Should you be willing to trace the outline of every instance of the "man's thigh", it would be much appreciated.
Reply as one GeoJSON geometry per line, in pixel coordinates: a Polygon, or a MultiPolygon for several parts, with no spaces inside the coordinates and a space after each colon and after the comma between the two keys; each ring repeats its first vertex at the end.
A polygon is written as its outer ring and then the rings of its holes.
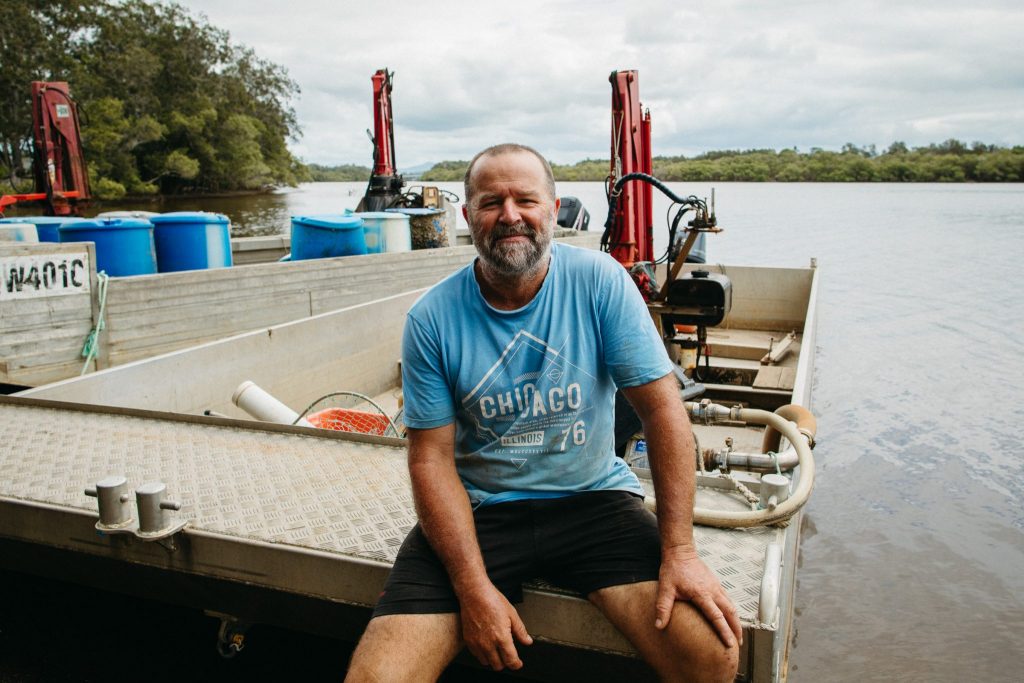
{"type": "Polygon", "coordinates": [[[546,560],[541,575],[553,584],[576,591],[584,595],[606,587],[654,580],[658,578],[660,563],[660,540],[656,519],[639,497],[623,491],[601,491],[586,493],[549,502],[541,528],[542,543],[540,556],[546,560]]]}
{"type": "Polygon", "coordinates": [[[461,629],[457,614],[397,614],[374,617],[370,622],[353,655],[346,678],[349,682],[372,681],[435,681],[462,648],[461,629]]]}
{"type": "MultiPolygon", "coordinates": [[[[373,615],[458,613],[459,603],[446,569],[417,524],[404,540],[373,615]]],[[[527,501],[516,501],[479,509],[473,514],[479,544],[489,578],[511,603],[522,602],[522,582],[536,575],[532,550],[533,534],[531,509],[527,501]]]]}

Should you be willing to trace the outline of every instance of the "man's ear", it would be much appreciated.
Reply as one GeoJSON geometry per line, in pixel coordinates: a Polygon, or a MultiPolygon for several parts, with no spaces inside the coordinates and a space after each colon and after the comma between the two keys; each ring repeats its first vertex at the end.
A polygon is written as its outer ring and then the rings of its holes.
{"type": "Polygon", "coordinates": [[[461,208],[463,216],[467,223],[467,225],[469,221],[468,214],[468,208],[467,204],[463,204],[461,208]]]}
{"type": "Polygon", "coordinates": [[[554,203],[554,212],[555,218],[557,221],[557,216],[560,209],[561,203],[561,199],[557,197],[556,196],[554,203]]]}

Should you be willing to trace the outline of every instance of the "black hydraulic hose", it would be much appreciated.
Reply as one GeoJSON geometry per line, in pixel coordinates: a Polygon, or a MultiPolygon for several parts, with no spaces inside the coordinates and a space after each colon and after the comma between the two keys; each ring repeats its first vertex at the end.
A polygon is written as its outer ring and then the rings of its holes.
{"type": "Polygon", "coordinates": [[[690,207],[683,205],[676,214],[670,226],[668,245],[663,256],[656,262],[660,263],[669,261],[671,253],[676,236],[678,226],[682,218],[690,209],[690,207]]]}
{"type": "Polygon", "coordinates": [[[608,193],[609,206],[608,215],[604,226],[604,230],[601,240],[601,249],[605,252],[609,251],[610,232],[615,220],[615,213],[621,193],[621,189],[627,182],[636,180],[648,183],[662,192],[676,203],[688,206],[703,206],[705,202],[691,195],[691,196],[684,198],[677,195],[660,180],[649,174],[636,172],[627,174],[619,178],[608,193]]]}

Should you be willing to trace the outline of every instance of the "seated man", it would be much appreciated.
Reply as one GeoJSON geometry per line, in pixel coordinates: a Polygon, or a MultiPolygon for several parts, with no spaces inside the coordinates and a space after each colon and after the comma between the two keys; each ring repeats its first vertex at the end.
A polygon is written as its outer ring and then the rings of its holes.
{"type": "Polygon", "coordinates": [[[522,582],[537,577],[584,594],[629,640],[663,680],[731,680],[736,676],[741,628],[734,608],[716,578],[699,559],[693,542],[694,442],[669,360],[640,295],[623,267],[603,253],[551,243],[558,209],[551,166],[532,148],[507,143],[484,150],[472,160],[466,174],[464,212],[480,257],[431,289],[409,311],[403,342],[403,375],[410,475],[419,521],[403,544],[372,619],[349,664],[348,681],[435,680],[464,646],[493,670],[522,668],[516,646],[533,642],[512,604],[521,600],[522,582]],[[657,520],[644,506],[639,481],[613,450],[613,409],[616,386],[621,388],[643,422],[658,502],[657,520]]]}

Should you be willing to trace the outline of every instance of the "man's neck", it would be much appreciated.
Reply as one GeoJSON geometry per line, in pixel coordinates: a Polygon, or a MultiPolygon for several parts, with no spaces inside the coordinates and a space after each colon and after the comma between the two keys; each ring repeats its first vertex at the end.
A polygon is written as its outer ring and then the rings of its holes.
{"type": "Polygon", "coordinates": [[[499,310],[516,310],[525,306],[531,302],[539,291],[549,270],[551,256],[547,255],[533,272],[522,275],[508,276],[491,270],[479,257],[475,262],[474,272],[482,294],[488,304],[499,310]]]}

